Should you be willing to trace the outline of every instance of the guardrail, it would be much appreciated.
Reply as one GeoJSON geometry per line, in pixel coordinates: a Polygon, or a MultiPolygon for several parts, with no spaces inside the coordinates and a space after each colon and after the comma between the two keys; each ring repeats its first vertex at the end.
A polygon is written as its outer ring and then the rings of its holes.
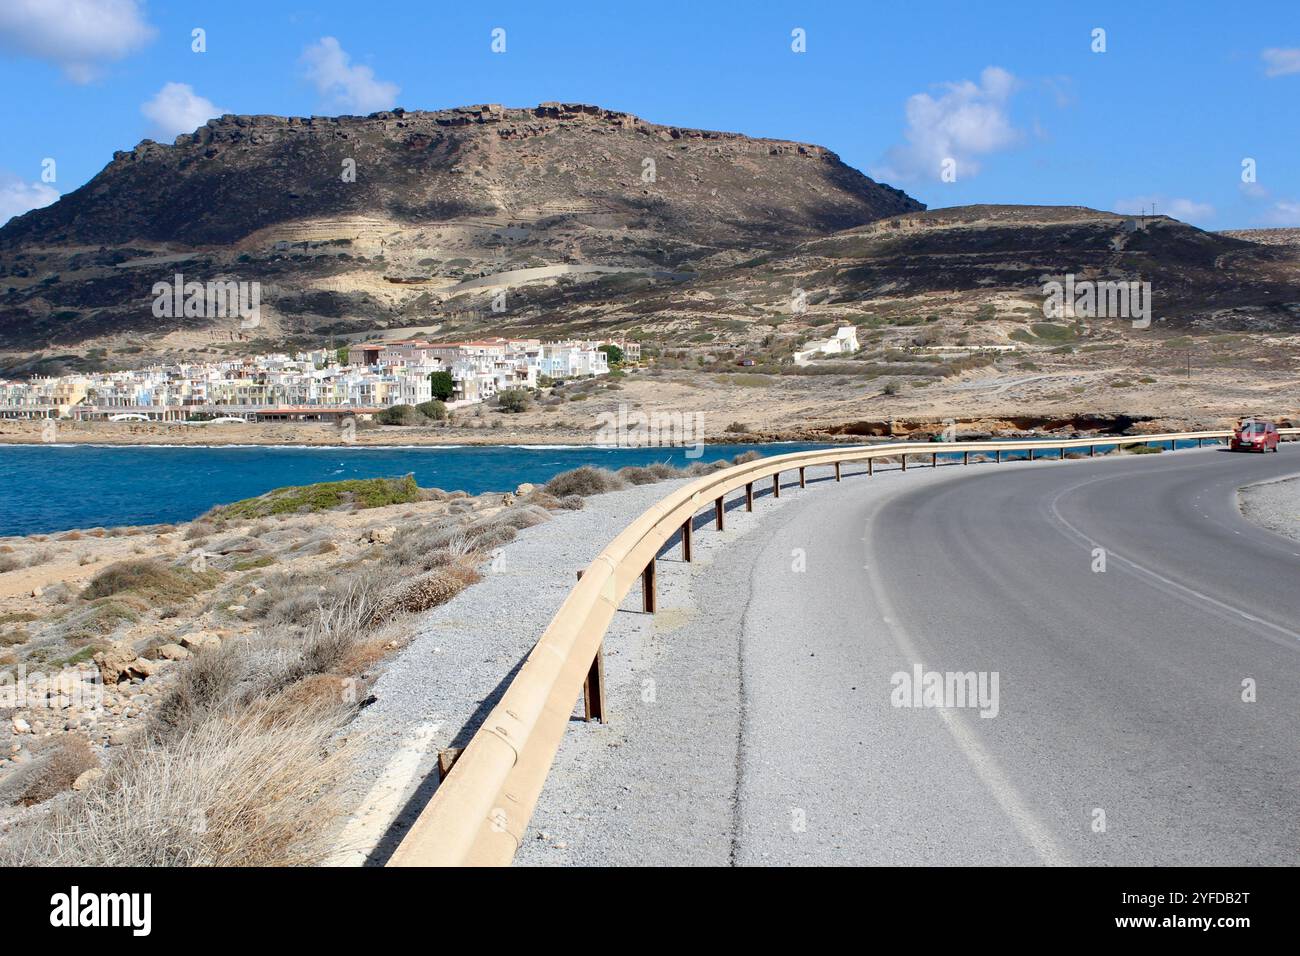
{"type": "MultiPolygon", "coordinates": [[[[1000,462],[1005,452],[1025,452],[1031,460],[1039,450],[1089,449],[1168,443],[1216,441],[1233,435],[1231,431],[1207,431],[1127,437],[1014,441],[911,442],[808,451],[765,458],[719,470],[680,487],[636,518],[587,566],[494,709],[487,716],[390,859],[389,866],[507,865],[519,847],[580,693],[585,696],[587,719],[605,719],[601,646],[610,622],[633,586],[641,582],[644,611],[655,610],[655,562],[660,550],[680,532],[685,561],[691,560],[692,522],[699,512],[711,507],[717,529],[725,527],[725,495],[742,489],[747,510],[753,510],[755,484],[770,477],[774,496],[780,497],[780,475],[797,471],[802,488],[807,467],[833,466],[839,482],[842,464],[866,461],[869,476],[880,458],[898,458],[905,472],[909,457],[927,458],[936,467],[939,455],[962,454],[962,464],[969,464],[971,453],[991,453],[1000,462]]],[[[1300,428],[1285,428],[1281,434],[1300,435],[1300,428]]]]}

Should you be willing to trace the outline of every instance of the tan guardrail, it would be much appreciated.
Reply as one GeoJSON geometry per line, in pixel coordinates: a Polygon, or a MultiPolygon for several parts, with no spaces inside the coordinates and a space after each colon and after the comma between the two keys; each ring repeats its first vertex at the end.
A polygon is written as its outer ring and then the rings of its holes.
{"type": "MultiPolygon", "coordinates": [[[[580,694],[585,692],[587,717],[605,719],[601,642],[617,610],[638,580],[642,583],[643,609],[654,612],[654,563],[661,549],[680,532],[685,560],[690,560],[693,517],[711,507],[718,529],[725,525],[725,495],[744,488],[747,509],[752,511],[755,483],[771,477],[774,496],[780,496],[780,474],[797,471],[801,487],[808,467],[834,466],[838,482],[843,464],[866,461],[870,475],[878,458],[899,458],[905,471],[908,458],[925,457],[937,466],[939,455],[961,454],[965,464],[972,453],[992,453],[999,462],[1004,452],[1027,452],[1031,460],[1038,450],[1057,450],[1061,458],[1068,449],[1124,446],[1214,440],[1232,436],[1228,430],[1098,438],[1013,441],[913,442],[824,449],[769,457],[715,471],[674,491],[636,518],[592,561],[553,618],[502,697],[483,722],[389,860],[389,866],[508,865],[518,849],[580,694]]],[[[1300,429],[1287,427],[1279,432],[1296,436],[1300,429]]]]}

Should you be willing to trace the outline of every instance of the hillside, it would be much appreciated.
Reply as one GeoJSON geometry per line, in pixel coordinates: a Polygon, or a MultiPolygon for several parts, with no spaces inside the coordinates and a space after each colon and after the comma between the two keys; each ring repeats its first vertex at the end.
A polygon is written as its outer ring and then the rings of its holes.
{"type": "Polygon", "coordinates": [[[592,106],[546,104],[529,110],[487,106],[418,113],[396,110],[364,117],[223,116],[168,146],[146,141],[53,205],[12,220],[0,233],[0,373],[21,375],[143,363],[160,357],[200,359],[300,343],[413,335],[636,335],[669,349],[743,351],[777,364],[802,340],[835,321],[858,324],[863,345],[1053,345],[1115,340],[1123,323],[1102,319],[1068,332],[1042,330],[1042,283],[1061,278],[1151,282],[1154,331],[1167,333],[1294,332],[1300,329],[1300,250],[1290,229],[1210,233],[1166,217],[1132,217],[1075,206],[967,206],[929,210],[894,188],[869,180],[823,147],[660,125],[592,106]],[[261,283],[261,324],[245,330],[236,318],[154,317],[152,286],[177,274],[199,281],[241,280],[261,283]],[[355,160],[355,181],[342,176],[355,160]]]}
{"type": "MultiPolygon", "coordinates": [[[[224,116],[167,146],[149,141],[120,154],[94,179],[51,206],[14,219],[0,233],[0,347],[15,349],[79,343],[127,332],[158,334],[204,329],[201,320],[156,320],[150,310],[152,285],[180,272],[200,282],[227,278],[261,281],[267,335],[342,331],[430,317],[449,296],[501,284],[488,276],[536,269],[523,278],[592,277],[626,272],[663,281],[689,273],[720,251],[787,248],[800,241],[922,207],[903,193],[870,180],[819,146],[651,124],[628,114],[579,105],[546,104],[529,110],[484,106],[433,112],[388,111],[367,117],[303,118],[224,116]]],[[[228,322],[209,339],[231,338],[228,322]]],[[[201,346],[202,337],[175,344],[201,346]]]]}

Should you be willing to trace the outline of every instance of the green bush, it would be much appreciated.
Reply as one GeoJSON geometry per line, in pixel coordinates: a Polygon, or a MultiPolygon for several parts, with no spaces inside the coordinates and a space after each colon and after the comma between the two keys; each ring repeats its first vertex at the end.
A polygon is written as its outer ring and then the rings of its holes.
{"type": "Polygon", "coordinates": [[[508,413],[521,413],[529,407],[529,395],[524,389],[509,389],[498,393],[498,406],[501,411],[508,413]]]}
{"type": "Polygon", "coordinates": [[[350,504],[358,508],[369,508],[420,501],[420,491],[413,476],[409,475],[399,478],[354,479],[275,489],[263,495],[214,508],[210,514],[215,518],[259,518],[282,514],[319,512],[350,504]]]}
{"type": "Polygon", "coordinates": [[[383,425],[411,426],[423,423],[426,419],[415,407],[408,404],[399,404],[383,409],[376,417],[376,421],[383,425]]]}
{"type": "Polygon", "coordinates": [[[417,411],[427,418],[436,421],[443,421],[447,418],[448,412],[447,408],[443,401],[435,399],[435,400],[422,403],[416,407],[417,411]]]}

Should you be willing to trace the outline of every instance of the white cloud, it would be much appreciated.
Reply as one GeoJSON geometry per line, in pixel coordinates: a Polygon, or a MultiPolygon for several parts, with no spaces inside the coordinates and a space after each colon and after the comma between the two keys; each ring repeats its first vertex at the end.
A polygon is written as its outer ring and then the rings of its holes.
{"type": "Polygon", "coordinates": [[[1152,196],[1148,195],[1115,201],[1113,209],[1117,212],[1127,214],[1140,214],[1144,211],[1150,216],[1154,204],[1156,214],[1170,216],[1183,222],[1193,222],[1211,220],[1215,215],[1215,209],[1211,204],[1199,202],[1185,198],[1172,198],[1159,195],[1152,196]]]}
{"type": "Polygon", "coordinates": [[[1272,77],[1296,73],[1300,73],[1300,48],[1271,48],[1261,51],[1261,57],[1266,63],[1266,75],[1272,77]]]}
{"type": "Polygon", "coordinates": [[[1011,147],[1022,140],[1022,133],[1013,124],[1007,112],[1008,100],[1019,85],[1012,73],[991,65],[983,70],[978,83],[970,80],[942,84],[943,94],[936,98],[927,93],[918,93],[908,98],[905,108],[907,126],[904,132],[905,143],[896,145],[887,152],[883,166],[871,170],[874,177],[890,180],[939,180],[944,159],[954,159],[958,179],[974,175],[981,169],[976,158],[1011,147]]]}
{"type": "Polygon", "coordinates": [[[401,89],[397,84],[376,80],[373,69],[362,65],[352,65],[349,55],[334,37],[324,37],[305,49],[301,59],[306,69],[307,78],[314,84],[321,95],[328,98],[332,105],[343,111],[366,114],[392,108],[401,89]]]}
{"type": "Polygon", "coordinates": [[[1272,225],[1279,226],[1300,227],[1300,202],[1287,200],[1279,200],[1273,204],[1263,217],[1263,221],[1272,225]]]}
{"type": "Polygon", "coordinates": [[[196,94],[191,85],[169,81],[149,100],[141,105],[141,112],[154,123],[153,130],[156,137],[162,140],[171,140],[181,133],[192,133],[210,119],[230,111],[215,106],[210,100],[196,94]]]}
{"type": "Polygon", "coordinates": [[[49,205],[61,197],[58,190],[47,184],[40,182],[28,182],[13,174],[0,174],[0,226],[4,225],[11,218],[31,210],[49,205]]]}
{"type": "Polygon", "coordinates": [[[61,67],[68,78],[78,83],[88,83],[97,76],[104,62],[121,59],[148,43],[157,31],[144,20],[142,5],[138,0],[4,0],[0,5],[0,48],[54,63],[61,67]]]}

